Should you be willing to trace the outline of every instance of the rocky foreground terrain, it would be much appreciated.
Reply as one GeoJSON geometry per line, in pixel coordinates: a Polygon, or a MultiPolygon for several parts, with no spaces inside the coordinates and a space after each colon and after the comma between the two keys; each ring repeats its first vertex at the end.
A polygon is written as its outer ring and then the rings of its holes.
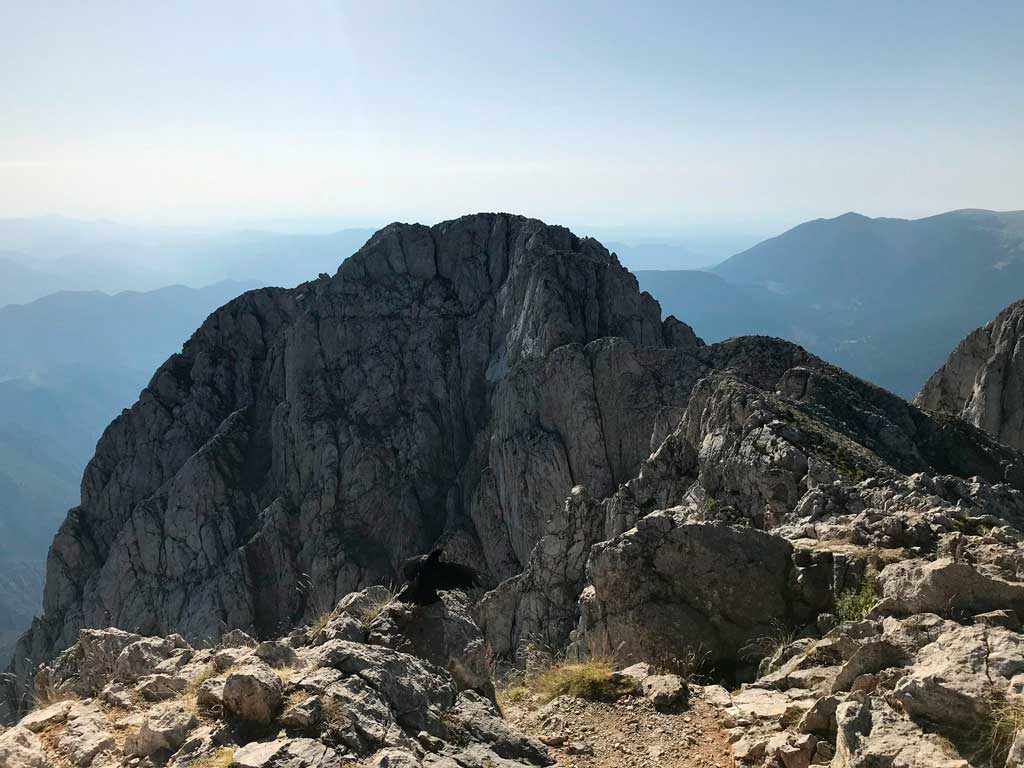
{"type": "Polygon", "coordinates": [[[0,764],[7,768],[45,768],[49,766],[173,766],[177,768],[339,768],[366,765],[397,768],[425,765],[447,768],[542,766],[553,763],[544,745],[509,726],[494,704],[483,640],[460,600],[450,597],[432,607],[411,609],[390,600],[388,591],[374,588],[347,596],[319,626],[302,628],[279,640],[258,642],[239,630],[226,633],[215,648],[195,649],[180,636],[145,637],[115,629],[81,631],[78,642],[37,674],[38,708],[0,736],[0,764]]]}
{"type": "Polygon", "coordinates": [[[61,761],[188,765],[209,758],[246,766],[385,765],[650,764],[691,758],[670,741],[694,739],[685,717],[730,746],[708,764],[853,767],[1020,766],[1024,757],[1024,455],[955,415],[920,409],[777,339],[750,336],[707,346],[674,317],[662,321],[657,305],[599,244],[532,220],[481,214],[431,228],[395,225],[380,232],[335,274],[290,291],[253,291],[215,313],[105,435],[83,481],[83,504],[70,513],[49,554],[45,614],[21,642],[5,693],[13,713],[69,692],[79,701],[29,713],[2,741],[61,761]],[[352,618],[348,593],[396,578],[399,559],[439,544],[456,560],[480,566],[490,589],[468,606],[450,596],[427,616],[397,606],[352,618]],[[603,659],[618,669],[610,710],[527,696],[508,711],[513,722],[545,739],[547,748],[513,731],[491,706],[493,669],[528,669],[539,648],[570,662],[603,659]],[[622,738],[570,753],[567,733],[631,722],[622,707],[657,705],[664,684],[684,711],[657,723],[664,752],[642,758],[622,738]],[[181,740],[138,755],[142,720],[173,706],[185,711],[181,740]],[[74,758],[77,722],[97,722],[110,736],[103,750],[74,758]],[[353,722],[334,732],[335,697],[353,722]],[[261,641],[254,651],[238,648],[238,629],[261,641]],[[262,705],[242,703],[256,689],[271,691],[262,705]]]}

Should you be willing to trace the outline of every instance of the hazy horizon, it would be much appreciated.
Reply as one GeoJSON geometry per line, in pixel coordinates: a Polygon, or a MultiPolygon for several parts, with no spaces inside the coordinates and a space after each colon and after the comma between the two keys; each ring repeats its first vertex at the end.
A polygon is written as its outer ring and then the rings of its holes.
{"type": "Polygon", "coordinates": [[[390,221],[437,221],[480,210],[508,210],[591,232],[605,239],[683,241],[701,235],[767,237],[805,220],[857,211],[867,215],[915,218],[966,206],[1002,210],[1024,208],[1017,181],[1024,172],[1024,78],[1024,59],[1017,32],[1024,24],[1024,4],[988,3],[984,12],[953,2],[914,4],[867,3],[848,8],[751,7],[745,4],[641,3],[624,10],[609,3],[520,3],[513,12],[490,3],[398,4],[370,7],[359,3],[319,2],[286,9],[271,3],[186,4],[129,7],[113,3],[0,8],[5,119],[0,127],[0,218],[58,214],[132,224],[234,229],[262,226],[285,231],[373,226],[390,221]]]}

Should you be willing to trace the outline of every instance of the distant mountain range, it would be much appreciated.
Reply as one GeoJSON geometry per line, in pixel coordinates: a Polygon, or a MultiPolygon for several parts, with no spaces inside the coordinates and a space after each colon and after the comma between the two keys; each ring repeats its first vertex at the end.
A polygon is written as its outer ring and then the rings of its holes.
{"type": "Polygon", "coordinates": [[[1004,306],[1024,296],[1024,212],[961,210],[917,220],[870,218],[855,213],[807,222],[734,256],[709,271],[637,271],[641,286],[661,301],[664,310],[683,319],[709,342],[750,332],[777,335],[799,343],[820,356],[907,398],[912,397],[964,334],[986,322],[1004,306]]]}
{"type": "Polygon", "coordinates": [[[234,281],[197,289],[174,286],[146,293],[124,292],[112,296],[97,292],[60,292],[28,304],[0,307],[0,661],[5,655],[5,642],[21,631],[40,606],[44,557],[51,539],[68,508],[77,504],[83,469],[107,423],[136,398],[154,369],[180,346],[212,311],[253,285],[234,281]]]}
{"type": "Polygon", "coordinates": [[[248,231],[223,234],[126,226],[104,221],[88,222],[58,217],[0,220],[0,305],[27,303],[60,290],[99,290],[109,293],[126,290],[147,291],[174,284],[198,287],[229,279],[251,281],[264,285],[291,287],[321,272],[334,272],[342,260],[360,247],[373,231],[368,229],[347,229],[327,234],[295,235],[248,231]]]}

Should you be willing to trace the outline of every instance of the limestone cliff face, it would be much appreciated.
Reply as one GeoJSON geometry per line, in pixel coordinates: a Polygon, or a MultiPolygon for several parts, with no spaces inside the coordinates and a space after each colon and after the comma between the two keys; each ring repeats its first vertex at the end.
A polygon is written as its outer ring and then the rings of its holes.
{"type": "Polygon", "coordinates": [[[956,415],[988,432],[1005,444],[1024,450],[1024,352],[1021,348],[1021,341],[1024,336],[1024,302],[1015,302],[1002,311],[988,324],[976,330],[963,339],[946,362],[928,381],[913,401],[919,406],[956,415]]]}
{"type": "Polygon", "coordinates": [[[394,579],[398,561],[442,540],[455,557],[478,565],[495,582],[518,572],[539,537],[543,522],[576,483],[608,496],[649,455],[652,428],[662,410],[683,408],[696,371],[678,377],[704,345],[685,324],[660,318],[659,306],[599,243],[541,222],[508,215],[479,214],[432,227],[394,224],[380,231],[336,273],[289,290],[269,289],[247,293],[214,313],[183,348],[157,371],[137,402],[107,428],[83,477],[81,506],[71,510],[54,541],[48,561],[44,619],[36,622],[16,653],[19,676],[27,675],[26,659],[39,660],[74,642],[80,627],[115,626],[144,633],[180,632],[192,642],[211,641],[235,626],[265,637],[298,623],[359,586],[394,579]]]}

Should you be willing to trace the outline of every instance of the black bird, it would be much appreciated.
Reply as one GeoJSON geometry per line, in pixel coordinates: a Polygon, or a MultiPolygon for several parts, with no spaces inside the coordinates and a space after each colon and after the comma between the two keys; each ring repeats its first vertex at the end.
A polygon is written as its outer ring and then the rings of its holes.
{"type": "Polygon", "coordinates": [[[468,566],[456,563],[442,561],[443,551],[435,548],[430,554],[417,556],[406,560],[402,566],[402,571],[407,583],[397,597],[399,601],[423,606],[433,604],[439,600],[438,590],[468,589],[480,585],[480,576],[476,570],[468,566]]]}

